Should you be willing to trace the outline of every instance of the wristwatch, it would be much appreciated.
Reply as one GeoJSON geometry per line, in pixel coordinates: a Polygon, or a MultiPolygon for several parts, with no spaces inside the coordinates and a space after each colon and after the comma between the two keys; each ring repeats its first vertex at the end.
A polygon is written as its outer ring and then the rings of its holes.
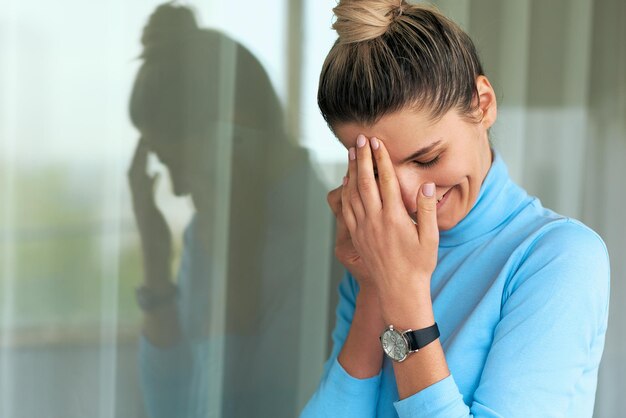
{"type": "Polygon", "coordinates": [[[175,300],[178,293],[178,290],[176,285],[172,283],[168,283],[168,285],[163,288],[158,289],[145,285],[140,286],[135,289],[135,294],[138,305],[145,312],[151,312],[162,306],[170,303],[175,300]]]}
{"type": "Polygon", "coordinates": [[[393,325],[389,325],[381,334],[380,339],[383,350],[388,357],[397,362],[403,362],[410,354],[418,351],[438,338],[440,333],[436,323],[429,327],[418,330],[412,330],[400,331],[395,329],[393,325]]]}

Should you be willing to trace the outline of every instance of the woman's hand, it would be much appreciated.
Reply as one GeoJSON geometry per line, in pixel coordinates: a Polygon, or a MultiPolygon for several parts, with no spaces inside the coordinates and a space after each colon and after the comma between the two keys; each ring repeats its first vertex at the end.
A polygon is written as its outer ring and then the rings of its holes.
{"type": "Polygon", "coordinates": [[[336,227],[335,256],[357,281],[361,290],[373,290],[373,284],[361,257],[353,245],[352,240],[344,219],[342,211],[342,190],[345,186],[341,186],[328,193],[327,197],[328,203],[336,219],[336,227]]]}
{"type": "Polygon", "coordinates": [[[158,285],[170,280],[170,266],[172,255],[172,235],[164,216],[157,206],[154,197],[155,188],[158,175],[150,176],[147,172],[147,158],[150,150],[144,139],[140,139],[135,152],[128,174],[129,183],[132,197],[133,209],[142,244],[145,280],[147,284],[158,285]]]}
{"type": "Polygon", "coordinates": [[[349,149],[349,163],[348,178],[342,187],[341,204],[342,214],[353,244],[381,299],[381,305],[408,306],[415,304],[417,293],[430,300],[430,278],[436,266],[439,235],[437,223],[435,185],[431,183],[423,184],[417,195],[417,225],[414,224],[403,203],[399,184],[391,160],[383,142],[375,138],[368,141],[363,135],[359,135],[356,148],[349,149]],[[378,181],[375,175],[374,160],[378,173],[378,181]]]}

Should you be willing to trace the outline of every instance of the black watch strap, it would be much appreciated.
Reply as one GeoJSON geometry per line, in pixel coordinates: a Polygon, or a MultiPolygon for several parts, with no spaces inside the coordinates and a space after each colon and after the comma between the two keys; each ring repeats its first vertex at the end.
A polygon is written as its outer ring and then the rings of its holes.
{"type": "Polygon", "coordinates": [[[409,350],[414,351],[421,349],[435,340],[440,337],[440,333],[436,323],[429,327],[418,330],[411,330],[404,333],[406,339],[409,344],[409,350]]]}
{"type": "Polygon", "coordinates": [[[150,312],[155,310],[160,307],[175,301],[178,293],[177,287],[174,283],[169,283],[164,288],[156,289],[150,286],[143,285],[136,288],[136,299],[139,306],[144,312],[150,312]]]}

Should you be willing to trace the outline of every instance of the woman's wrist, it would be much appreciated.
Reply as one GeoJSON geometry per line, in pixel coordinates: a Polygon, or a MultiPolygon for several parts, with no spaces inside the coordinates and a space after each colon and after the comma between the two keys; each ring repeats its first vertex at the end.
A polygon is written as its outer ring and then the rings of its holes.
{"type": "Polygon", "coordinates": [[[379,297],[378,296],[378,290],[374,286],[370,285],[365,285],[359,284],[359,291],[357,295],[357,303],[359,300],[366,301],[370,301],[374,300],[378,301],[379,297]]]}
{"type": "Polygon", "coordinates": [[[367,289],[359,292],[356,299],[355,316],[357,313],[361,316],[366,317],[371,326],[375,327],[378,330],[383,323],[384,323],[380,306],[380,299],[377,294],[373,290],[367,289]]]}
{"type": "Polygon", "coordinates": [[[147,285],[158,287],[164,287],[170,285],[172,282],[172,273],[170,260],[166,257],[157,258],[157,257],[148,255],[146,251],[144,251],[143,261],[144,283],[147,285]]]}
{"type": "Polygon", "coordinates": [[[380,314],[386,326],[393,325],[399,329],[411,329],[415,330],[431,326],[435,322],[430,291],[430,283],[425,281],[416,281],[414,285],[404,289],[386,289],[379,293],[379,298],[380,314]]]}
{"type": "Polygon", "coordinates": [[[382,366],[383,355],[379,340],[384,325],[381,314],[378,295],[372,288],[366,286],[361,288],[357,296],[354,315],[348,336],[338,357],[338,361],[347,373],[353,377],[360,379],[370,378],[378,374],[382,366]]]}

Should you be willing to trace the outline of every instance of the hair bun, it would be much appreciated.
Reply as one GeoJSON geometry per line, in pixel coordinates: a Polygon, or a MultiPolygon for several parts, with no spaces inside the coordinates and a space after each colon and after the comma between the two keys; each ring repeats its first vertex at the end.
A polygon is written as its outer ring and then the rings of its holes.
{"type": "Polygon", "coordinates": [[[144,46],[144,56],[152,50],[175,46],[193,36],[199,29],[192,10],[186,7],[177,6],[167,3],[157,7],[150,17],[148,22],[144,29],[141,42],[144,46]]]}
{"type": "Polygon", "coordinates": [[[403,11],[404,7],[408,5],[404,0],[340,0],[338,5],[333,10],[337,19],[333,25],[333,29],[337,31],[340,43],[352,43],[361,42],[376,38],[386,33],[390,26],[403,11]]]}

